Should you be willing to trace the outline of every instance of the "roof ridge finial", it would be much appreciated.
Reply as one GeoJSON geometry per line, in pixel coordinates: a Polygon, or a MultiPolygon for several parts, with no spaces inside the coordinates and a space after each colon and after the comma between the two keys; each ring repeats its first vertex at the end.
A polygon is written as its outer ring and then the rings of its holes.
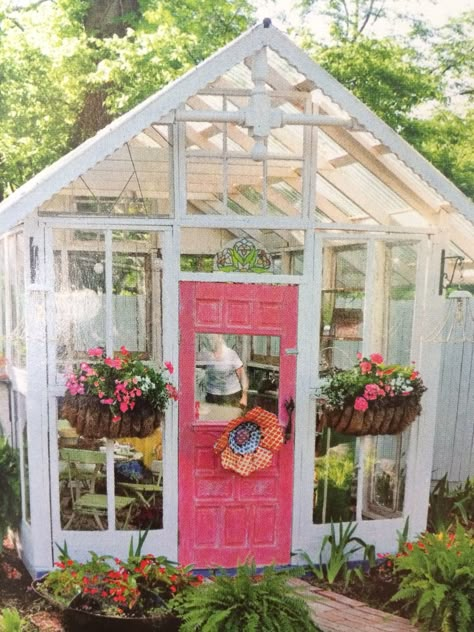
{"type": "Polygon", "coordinates": [[[270,18],[268,17],[267,17],[263,19],[263,26],[264,28],[268,28],[270,27],[272,23],[270,18]]]}

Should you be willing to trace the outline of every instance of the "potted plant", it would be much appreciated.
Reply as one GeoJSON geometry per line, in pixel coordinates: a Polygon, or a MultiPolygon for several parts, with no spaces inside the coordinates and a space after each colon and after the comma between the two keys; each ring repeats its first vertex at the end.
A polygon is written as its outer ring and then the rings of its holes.
{"type": "Polygon", "coordinates": [[[71,559],[65,546],[61,552],[55,569],[39,580],[33,582],[34,590],[56,608],[62,611],[65,624],[68,630],[94,630],[119,632],[123,630],[179,630],[180,620],[174,609],[174,599],[192,586],[198,586],[202,581],[202,577],[192,575],[191,568],[177,565],[162,557],[130,553],[126,562],[111,556],[101,556],[91,553],[91,559],[84,563],[71,559]]]}
{"type": "Polygon", "coordinates": [[[304,600],[296,593],[296,589],[288,583],[290,577],[300,572],[280,571],[271,566],[265,568],[262,575],[257,575],[254,561],[237,567],[235,577],[222,569],[201,586],[185,592],[177,600],[177,609],[182,619],[181,632],[198,632],[204,630],[208,632],[250,632],[256,630],[294,630],[300,632],[317,632],[318,629],[312,621],[310,611],[304,600]]]}
{"type": "Polygon", "coordinates": [[[68,376],[66,385],[67,391],[61,409],[61,416],[68,420],[81,436],[88,438],[147,437],[161,424],[165,409],[170,399],[177,399],[177,391],[167,377],[173,373],[173,365],[166,361],[163,368],[157,370],[144,364],[137,356],[122,346],[119,354],[115,358],[107,357],[103,348],[99,347],[87,350],[91,361],[81,363],[79,369],[68,376]]]}
{"type": "Polygon", "coordinates": [[[421,412],[420,398],[426,389],[420,376],[413,366],[389,365],[384,364],[383,357],[375,352],[368,358],[357,355],[358,361],[353,368],[346,370],[334,369],[319,390],[320,411],[319,428],[330,427],[341,433],[355,435],[397,434],[403,432],[421,412]]]}

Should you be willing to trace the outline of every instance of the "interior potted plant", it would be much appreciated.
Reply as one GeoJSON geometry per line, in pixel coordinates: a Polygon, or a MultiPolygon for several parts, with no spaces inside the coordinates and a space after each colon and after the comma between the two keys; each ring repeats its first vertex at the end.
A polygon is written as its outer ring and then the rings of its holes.
{"type": "Polygon", "coordinates": [[[60,551],[59,561],[55,565],[55,569],[42,578],[33,582],[33,589],[53,606],[61,611],[66,628],[71,631],[84,630],[90,632],[94,630],[119,632],[123,630],[162,630],[171,631],[180,629],[180,620],[174,608],[175,598],[191,587],[199,585],[203,577],[193,575],[190,567],[182,567],[164,558],[139,553],[145,537],[140,542],[137,551],[133,553],[133,538],[126,562],[111,556],[101,556],[91,553],[91,559],[84,563],[71,559],[65,546],[60,551]]]}
{"type": "Polygon", "coordinates": [[[66,384],[66,393],[61,409],[61,416],[69,421],[79,434],[87,438],[147,437],[161,424],[169,399],[177,399],[177,391],[168,378],[173,372],[173,365],[166,361],[163,368],[155,369],[144,364],[138,357],[122,346],[116,357],[107,357],[103,348],[99,347],[87,350],[91,361],[81,363],[79,369],[69,375],[66,384]]]}
{"type": "Polygon", "coordinates": [[[347,370],[333,369],[327,377],[318,394],[320,406],[319,428],[329,427],[343,434],[362,435],[397,434],[402,432],[414,421],[421,411],[420,399],[426,389],[418,372],[413,365],[403,366],[395,364],[389,365],[384,364],[383,357],[377,353],[371,354],[369,358],[363,357],[361,353],[357,354],[358,361],[353,368],[347,370]]]}

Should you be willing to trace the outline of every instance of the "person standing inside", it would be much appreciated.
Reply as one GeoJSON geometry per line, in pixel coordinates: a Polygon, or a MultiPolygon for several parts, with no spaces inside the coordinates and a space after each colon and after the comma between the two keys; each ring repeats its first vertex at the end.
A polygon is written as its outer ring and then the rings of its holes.
{"type": "Polygon", "coordinates": [[[221,405],[239,406],[243,408],[247,407],[248,389],[248,379],[242,362],[239,356],[233,349],[229,348],[221,334],[209,334],[210,349],[202,353],[202,360],[206,367],[206,402],[221,405]]]}

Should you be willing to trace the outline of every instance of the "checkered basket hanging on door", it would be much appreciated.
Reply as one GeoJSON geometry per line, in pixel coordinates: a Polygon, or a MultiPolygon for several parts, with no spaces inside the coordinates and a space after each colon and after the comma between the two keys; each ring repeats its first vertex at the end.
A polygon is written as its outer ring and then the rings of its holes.
{"type": "Polygon", "coordinates": [[[255,407],[244,415],[229,422],[225,430],[214,446],[215,453],[221,455],[221,463],[224,469],[230,469],[245,477],[249,476],[252,472],[269,467],[271,464],[274,452],[278,451],[283,443],[284,437],[283,430],[279,424],[277,416],[259,407],[255,407]]]}

